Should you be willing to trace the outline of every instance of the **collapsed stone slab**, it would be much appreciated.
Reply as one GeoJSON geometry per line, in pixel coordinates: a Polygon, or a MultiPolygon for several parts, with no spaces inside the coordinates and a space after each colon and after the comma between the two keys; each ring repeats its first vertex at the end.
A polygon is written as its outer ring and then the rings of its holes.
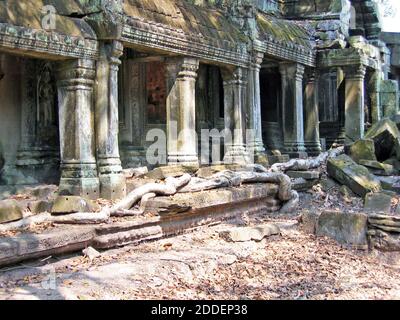
{"type": "Polygon", "coordinates": [[[337,241],[342,244],[349,245],[358,249],[368,249],[367,234],[367,226],[368,218],[366,214],[358,213],[352,213],[333,211],[323,211],[319,217],[316,229],[316,234],[319,236],[326,236],[336,240],[337,241]]]}
{"type": "Polygon", "coordinates": [[[94,212],[100,210],[100,208],[97,204],[90,200],[82,197],[76,196],[60,196],[56,198],[56,199],[52,207],[51,212],[54,215],[59,215],[75,213],[82,212],[94,212]]]}
{"type": "Polygon", "coordinates": [[[372,174],[382,176],[389,176],[394,175],[395,171],[392,165],[388,164],[381,163],[377,161],[365,160],[359,160],[359,164],[364,166],[368,168],[372,174]]]}
{"type": "Polygon", "coordinates": [[[219,236],[229,242],[239,242],[256,241],[260,241],[267,237],[274,235],[279,235],[280,231],[279,227],[274,224],[268,224],[260,226],[254,227],[237,228],[230,230],[220,232],[219,236]]]}
{"type": "Polygon", "coordinates": [[[0,223],[4,223],[11,222],[19,220],[23,218],[23,212],[17,201],[13,200],[2,200],[4,201],[0,201],[0,223]]]}
{"type": "Polygon", "coordinates": [[[395,122],[394,122],[389,119],[383,119],[372,126],[365,136],[366,139],[371,139],[374,141],[375,149],[375,153],[378,161],[384,161],[390,158],[392,154],[396,155],[397,159],[400,159],[400,133],[395,122]]]}
{"type": "Polygon", "coordinates": [[[364,209],[366,212],[383,213],[390,213],[391,209],[392,200],[392,196],[389,195],[383,192],[378,192],[380,193],[368,193],[365,198],[365,202],[364,209]]]}
{"type": "Polygon", "coordinates": [[[376,161],[377,159],[375,153],[375,147],[374,140],[370,139],[362,139],[357,141],[348,147],[347,153],[355,162],[359,163],[360,160],[367,160],[376,161]]]}
{"type": "Polygon", "coordinates": [[[330,176],[339,182],[349,187],[353,192],[362,197],[364,197],[367,193],[372,192],[378,192],[382,190],[382,187],[380,182],[375,176],[370,173],[368,169],[363,166],[359,165],[352,160],[349,156],[345,155],[340,155],[339,157],[330,159],[328,160],[327,169],[329,176],[330,176]]]}

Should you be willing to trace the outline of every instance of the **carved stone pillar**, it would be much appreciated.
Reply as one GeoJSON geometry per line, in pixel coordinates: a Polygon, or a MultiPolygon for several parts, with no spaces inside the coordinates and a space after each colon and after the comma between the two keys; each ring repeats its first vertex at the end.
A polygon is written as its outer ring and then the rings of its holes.
{"type": "Polygon", "coordinates": [[[248,104],[248,129],[252,130],[250,136],[250,141],[247,141],[247,146],[249,154],[253,154],[256,162],[268,165],[268,160],[265,153],[265,149],[263,141],[262,132],[261,104],[260,81],[260,74],[261,64],[263,60],[263,53],[257,52],[251,65],[249,70],[247,98],[248,104]]]}
{"type": "Polygon", "coordinates": [[[226,134],[225,135],[225,153],[224,162],[228,163],[247,164],[250,160],[245,145],[246,126],[245,122],[245,92],[247,83],[245,76],[245,71],[239,67],[232,71],[227,69],[222,70],[224,93],[224,117],[226,134]]]}
{"type": "Polygon", "coordinates": [[[304,96],[304,136],[306,152],[311,156],[315,156],[320,154],[322,150],[320,140],[319,122],[318,89],[318,81],[319,77],[318,72],[314,69],[308,71],[307,79],[304,96]]]}
{"type": "Polygon", "coordinates": [[[59,189],[59,195],[80,195],[95,199],[99,197],[99,180],[97,174],[97,168],[95,155],[94,138],[93,86],[95,77],[95,62],[91,60],[80,59],[59,63],[58,78],[59,120],[61,163],[61,177],[59,189]]]}
{"type": "Polygon", "coordinates": [[[347,67],[344,69],[345,75],[345,83],[346,87],[345,92],[345,118],[346,140],[348,142],[353,142],[364,137],[365,122],[364,101],[365,103],[364,90],[364,82],[366,71],[366,67],[362,65],[351,67],[347,67]]]}
{"type": "Polygon", "coordinates": [[[96,138],[97,160],[99,173],[100,187],[100,196],[105,199],[112,199],[110,200],[122,199],[126,194],[126,183],[125,178],[122,172],[118,140],[119,129],[118,104],[118,72],[121,62],[119,59],[123,53],[123,46],[120,42],[114,41],[113,43],[101,43],[100,59],[97,63],[97,96],[95,108],[96,138]]]}
{"type": "Polygon", "coordinates": [[[380,91],[382,76],[380,71],[376,70],[377,71],[374,71],[370,79],[368,86],[368,90],[370,97],[371,104],[371,108],[372,124],[373,124],[381,120],[383,113],[381,102],[381,96],[380,91]]]}
{"type": "Polygon", "coordinates": [[[166,105],[167,111],[167,142],[168,164],[172,165],[177,164],[181,164],[191,166],[198,166],[199,162],[197,153],[196,122],[195,117],[196,111],[195,100],[195,88],[197,75],[197,71],[199,67],[199,60],[192,58],[169,58],[166,63],[167,99],[166,105]]]}
{"type": "Polygon", "coordinates": [[[281,63],[280,68],[282,83],[282,116],[284,144],[285,153],[288,153],[291,157],[298,158],[303,158],[307,157],[304,145],[304,134],[303,111],[303,77],[305,69],[303,65],[295,63],[281,63]]]}

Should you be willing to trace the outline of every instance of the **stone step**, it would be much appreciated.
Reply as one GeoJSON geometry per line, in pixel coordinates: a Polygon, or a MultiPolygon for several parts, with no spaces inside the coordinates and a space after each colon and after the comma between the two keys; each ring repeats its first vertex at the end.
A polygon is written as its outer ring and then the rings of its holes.
{"type": "Polygon", "coordinates": [[[10,237],[0,238],[0,266],[12,264],[30,259],[34,259],[68,253],[77,252],[90,246],[96,249],[108,249],[142,242],[180,234],[200,226],[208,225],[212,223],[234,219],[245,213],[249,215],[265,212],[276,211],[280,209],[281,203],[277,200],[278,186],[273,184],[255,184],[234,188],[220,189],[190,194],[178,194],[172,197],[158,197],[147,202],[146,207],[147,212],[161,212],[150,217],[135,217],[113,218],[110,223],[93,226],[82,226],[60,225],[39,234],[26,233],[10,237]],[[179,207],[187,207],[185,211],[168,210],[172,204],[179,207]]]}

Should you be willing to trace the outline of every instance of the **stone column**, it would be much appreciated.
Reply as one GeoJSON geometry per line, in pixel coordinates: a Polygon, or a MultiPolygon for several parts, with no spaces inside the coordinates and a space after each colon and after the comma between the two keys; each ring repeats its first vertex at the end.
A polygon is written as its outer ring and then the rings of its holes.
{"type": "Polygon", "coordinates": [[[345,83],[346,87],[345,92],[345,120],[346,138],[346,142],[349,143],[356,141],[364,137],[365,118],[364,105],[364,80],[366,72],[366,67],[362,65],[350,67],[344,68],[345,76],[345,83]]]}
{"type": "Polygon", "coordinates": [[[198,166],[199,162],[197,152],[196,123],[195,116],[196,112],[195,97],[195,88],[197,75],[197,71],[199,67],[199,60],[192,58],[179,58],[169,58],[166,63],[167,99],[166,103],[167,115],[167,142],[168,164],[173,165],[180,164],[190,166],[198,166]]]}
{"type": "Polygon", "coordinates": [[[118,104],[118,72],[121,62],[119,58],[123,55],[123,46],[121,42],[114,41],[110,43],[102,43],[100,47],[100,59],[97,63],[97,97],[95,107],[96,138],[97,160],[99,173],[100,187],[100,196],[105,199],[112,199],[110,200],[122,199],[126,194],[126,183],[125,178],[122,172],[118,140],[119,129],[118,104]]]}
{"type": "Polygon", "coordinates": [[[265,149],[263,141],[262,132],[261,105],[260,80],[260,70],[264,55],[263,53],[257,52],[249,69],[248,86],[247,96],[248,106],[248,129],[253,130],[249,137],[251,141],[247,141],[248,153],[254,155],[255,162],[268,165],[268,160],[266,156],[265,149]]]}
{"type": "Polygon", "coordinates": [[[226,163],[245,164],[251,162],[245,146],[245,133],[246,129],[245,110],[245,92],[247,83],[244,69],[239,67],[233,70],[223,69],[222,71],[224,91],[224,106],[225,138],[225,153],[224,162],[226,163]]]}
{"type": "Polygon", "coordinates": [[[382,76],[380,71],[376,70],[377,71],[374,71],[369,82],[368,88],[369,96],[370,94],[371,106],[372,124],[373,124],[381,120],[383,113],[381,102],[380,88],[381,84],[382,76]]]}
{"type": "Polygon", "coordinates": [[[305,146],[307,154],[311,156],[316,156],[320,154],[322,150],[320,140],[319,122],[318,79],[318,72],[314,69],[308,71],[307,81],[306,83],[304,95],[304,110],[305,108],[304,117],[304,134],[305,146]]]}
{"type": "Polygon", "coordinates": [[[304,141],[303,105],[303,77],[305,69],[303,65],[295,63],[281,63],[280,68],[282,83],[282,121],[283,125],[284,147],[285,153],[289,154],[290,157],[297,158],[303,158],[307,157],[307,153],[305,152],[304,141]]]}
{"type": "Polygon", "coordinates": [[[97,174],[97,168],[95,154],[94,137],[93,87],[95,76],[95,62],[92,60],[80,59],[78,60],[72,60],[59,63],[58,80],[59,120],[61,165],[61,177],[59,189],[59,195],[80,195],[95,199],[99,197],[99,180],[97,174]]]}

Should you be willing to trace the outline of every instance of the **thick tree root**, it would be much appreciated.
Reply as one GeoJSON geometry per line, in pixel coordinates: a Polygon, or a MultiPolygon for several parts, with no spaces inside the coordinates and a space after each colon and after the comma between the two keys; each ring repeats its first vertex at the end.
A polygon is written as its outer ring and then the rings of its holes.
{"type": "Polygon", "coordinates": [[[304,159],[293,159],[288,162],[284,163],[277,163],[271,166],[271,172],[285,172],[289,170],[304,171],[317,168],[324,164],[328,159],[336,157],[344,153],[344,147],[338,147],[340,148],[333,149],[323,153],[316,158],[304,159]]]}

